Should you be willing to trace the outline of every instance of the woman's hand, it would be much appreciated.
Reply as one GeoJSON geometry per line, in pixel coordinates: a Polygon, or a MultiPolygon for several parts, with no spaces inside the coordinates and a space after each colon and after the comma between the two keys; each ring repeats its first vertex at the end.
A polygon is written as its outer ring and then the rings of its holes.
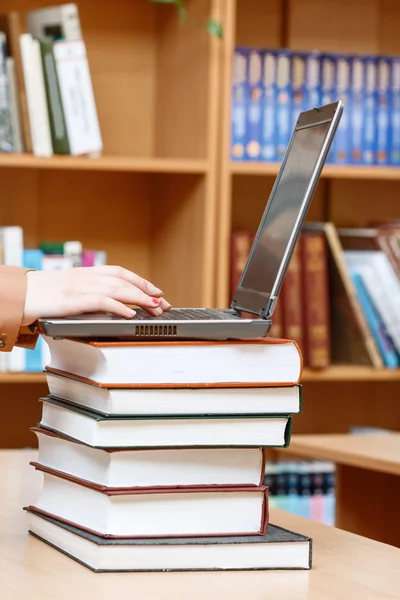
{"type": "Polygon", "coordinates": [[[63,317],[94,312],[106,312],[115,314],[125,318],[132,318],[137,313],[126,305],[137,305],[146,310],[150,315],[157,316],[172,308],[162,296],[162,291],[149,282],[129,270],[116,266],[100,266],[51,271],[31,271],[26,274],[27,280],[27,291],[22,325],[29,325],[39,318],[48,317],[63,317]]]}

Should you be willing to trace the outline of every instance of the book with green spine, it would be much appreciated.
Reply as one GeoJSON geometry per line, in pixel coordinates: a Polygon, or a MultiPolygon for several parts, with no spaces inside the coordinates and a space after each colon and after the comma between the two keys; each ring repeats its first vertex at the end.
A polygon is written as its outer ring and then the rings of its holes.
{"type": "Polygon", "coordinates": [[[59,154],[70,154],[70,150],[64,112],[53,51],[53,42],[52,38],[42,37],[39,39],[40,45],[45,85],[46,96],[48,108],[52,142],[54,153],[59,154]]]}

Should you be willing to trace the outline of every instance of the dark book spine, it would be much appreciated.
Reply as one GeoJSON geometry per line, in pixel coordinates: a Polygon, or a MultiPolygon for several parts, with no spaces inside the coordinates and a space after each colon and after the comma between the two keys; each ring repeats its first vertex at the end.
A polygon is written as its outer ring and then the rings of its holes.
{"type": "Polygon", "coordinates": [[[304,341],[303,314],[302,305],[301,266],[300,258],[299,243],[297,243],[291,258],[285,277],[280,296],[282,302],[283,324],[283,336],[288,339],[295,340],[303,353],[304,341]]]}
{"type": "Polygon", "coordinates": [[[304,232],[300,240],[301,252],[303,300],[303,309],[305,329],[305,341],[304,349],[307,365],[313,368],[321,368],[326,367],[331,363],[330,348],[330,323],[328,277],[327,251],[324,233],[304,232]]]}
{"type": "Polygon", "coordinates": [[[66,124],[55,62],[53,51],[53,41],[49,38],[40,38],[40,44],[46,95],[48,110],[53,149],[55,154],[69,154],[70,152],[66,124]]]}

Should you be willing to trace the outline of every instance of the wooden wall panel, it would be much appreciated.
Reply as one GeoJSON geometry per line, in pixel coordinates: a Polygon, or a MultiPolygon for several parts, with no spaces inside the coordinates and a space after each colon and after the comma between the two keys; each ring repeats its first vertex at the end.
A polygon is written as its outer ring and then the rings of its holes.
{"type": "Polygon", "coordinates": [[[339,226],[366,226],[373,221],[396,218],[400,218],[400,186],[398,181],[381,181],[377,180],[369,181],[360,179],[354,181],[334,180],[330,181],[330,189],[328,213],[329,219],[339,226]]]}
{"type": "Polygon", "coordinates": [[[290,48],[300,50],[309,50],[316,49],[324,51],[345,52],[379,52],[379,0],[289,0],[287,14],[287,43],[290,48]]]}
{"type": "Polygon", "coordinates": [[[399,384],[395,382],[306,382],[303,386],[303,410],[301,414],[293,416],[293,433],[321,433],[348,433],[351,426],[375,426],[400,431],[400,412],[398,408],[399,384]]]}
{"type": "Polygon", "coordinates": [[[85,172],[59,172],[53,171],[40,172],[38,214],[38,230],[36,243],[42,240],[55,241],[76,239],[81,241],[86,248],[103,249],[108,252],[108,264],[120,264],[137,272],[146,277],[150,277],[150,250],[149,246],[150,230],[150,183],[151,175],[131,173],[117,174],[85,172]]]}
{"type": "Polygon", "coordinates": [[[237,9],[236,24],[236,44],[251,47],[280,47],[284,44],[282,38],[284,25],[283,0],[236,0],[237,9]]]}

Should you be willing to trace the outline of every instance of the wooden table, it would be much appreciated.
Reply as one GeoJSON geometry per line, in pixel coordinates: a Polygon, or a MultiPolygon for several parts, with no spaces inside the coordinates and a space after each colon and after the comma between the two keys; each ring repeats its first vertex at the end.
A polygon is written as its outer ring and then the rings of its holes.
{"type": "Polygon", "coordinates": [[[361,435],[343,434],[315,435],[301,435],[293,436],[289,448],[283,452],[277,451],[279,458],[305,458],[329,460],[336,463],[336,510],[335,521],[336,527],[379,541],[400,547],[400,433],[361,435]]]}
{"type": "Polygon", "coordinates": [[[271,520],[275,523],[312,537],[314,546],[313,570],[309,571],[291,571],[191,573],[95,574],[39,541],[28,535],[23,506],[35,502],[40,486],[40,476],[28,463],[36,457],[34,450],[0,451],[0,600],[71,600],[104,600],[112,598],[135,598],[139,599],[208,600],[239,599],[254,600],[270,598],[276,600],[348,600],[392,600],[399,598],[400,582],[400,550],[392,547],[276,510],[271,510],[271,520]]]}

